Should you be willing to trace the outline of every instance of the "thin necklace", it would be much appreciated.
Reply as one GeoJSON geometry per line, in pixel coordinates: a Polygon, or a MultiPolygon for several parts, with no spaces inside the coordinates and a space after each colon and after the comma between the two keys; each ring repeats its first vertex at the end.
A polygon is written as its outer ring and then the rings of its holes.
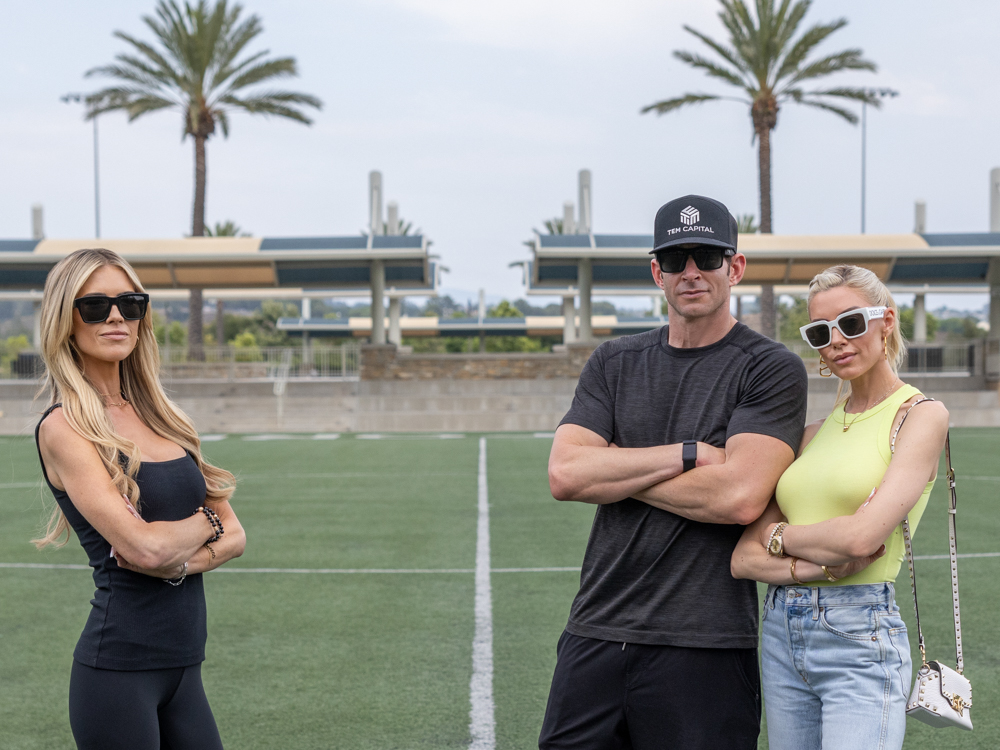
{"type": "Polygon", "coordinates": [[[111,402],[106,404],[106,406],[110,406],[123,407],[129,403],[128,397],[124,393],[124,391],[120,391],[119,394],[107,394],[99,393],[99,395],[105,398],[112,398],[119,397],[123,400],[120,402],[111,402]]]}
{"type": "Polygon", "coordinates": [[[844,415],[843,432],[847,432],[852,425],[857,421],[860,415],[870,410],[883,401],[894,389],[899,378],[896,378],[892,383],[888,390],[872,404],[862,411],[857,413],[854,418],[849,424],[847,421],[847,402],[844,406],[844,415]]]}

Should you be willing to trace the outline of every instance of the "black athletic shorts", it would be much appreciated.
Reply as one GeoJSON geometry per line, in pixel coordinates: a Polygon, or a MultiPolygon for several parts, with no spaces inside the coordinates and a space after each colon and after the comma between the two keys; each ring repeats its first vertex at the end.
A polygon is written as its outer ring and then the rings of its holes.
{"type": "Polygon", "coordinates": [[[760,727],[761,704],[757,649],[718,649],[626,644],[581,637],[564,632],[558,643],[556,665],[539,742],[539,750],[756,750],[760,727]]]}

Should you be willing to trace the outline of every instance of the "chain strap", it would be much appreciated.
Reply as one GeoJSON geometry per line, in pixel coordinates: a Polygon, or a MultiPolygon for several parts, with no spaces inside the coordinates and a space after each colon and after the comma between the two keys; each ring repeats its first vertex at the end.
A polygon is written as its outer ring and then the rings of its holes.
{"type": "MultiPolygon", "coordinates": [[[[961,633],[960,610],[957,565],[957,531],[956,527],[957,499],[955,475],[951,460],[950,449],[950,430],[946,437],[945,450],[949,491],[949,539],[954,620],[955,628],[957,672],[962,675],[964,668],[961,633]]],[[[927,664],[924,639],[920,622],[910,530],[907,516],[903,521],[902,526],[906,556],[910,575],[917,629],[918,643],[923,664],[927,664]]],[[[894,455],[895,440],[904,421],[914,406],[925,401],[935,401],[931,398],[921,398],[908,408],[893,433],[889,451],[894,455]]]]}

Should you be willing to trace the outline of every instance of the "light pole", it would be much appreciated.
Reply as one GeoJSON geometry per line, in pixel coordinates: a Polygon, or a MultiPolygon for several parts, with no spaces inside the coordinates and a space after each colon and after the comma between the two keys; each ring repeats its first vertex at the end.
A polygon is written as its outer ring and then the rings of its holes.
{"type": "MultiPolygon", "coordinates": [[[[866,116],[867,100],[862,100],[862,119],[861,117],[862,131],[861,168],[861,234],[865,233],[866,229],[866,116]]],[[[880,98],[893,98],[898,96],[899,92],[887,88],[879,89],[870,88],[862,90],[869,96],[880,98]]]]}
{"type": "MultiPolygon", "coordinates": [[[[93,125],[94,178],[95,225],[95,238],[100,238],[100,216],[99,193],[99,151],[98,128],[98,119],[96,114],[92,119],[93,125]]],[[[65,103],[81,103],[85,102],[85,95],[81,94],[68,94],[59,98],[65,103]]]]}

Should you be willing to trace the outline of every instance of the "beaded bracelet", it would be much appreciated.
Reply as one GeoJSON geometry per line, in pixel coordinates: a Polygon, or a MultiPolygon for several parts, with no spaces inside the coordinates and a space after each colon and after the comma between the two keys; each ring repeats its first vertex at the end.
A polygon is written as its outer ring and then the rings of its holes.
{"type": "Polygon", "coordinates": [[[211,508],[205,506],[201,506],[194,511],[193,515],[197,515],[200,512],[205,515],[212,527],[215,533],[213,537],[207,541],[211,543],[217,542],[221,538],[224,533],[224,529],[218,514],[211,508]]]}

